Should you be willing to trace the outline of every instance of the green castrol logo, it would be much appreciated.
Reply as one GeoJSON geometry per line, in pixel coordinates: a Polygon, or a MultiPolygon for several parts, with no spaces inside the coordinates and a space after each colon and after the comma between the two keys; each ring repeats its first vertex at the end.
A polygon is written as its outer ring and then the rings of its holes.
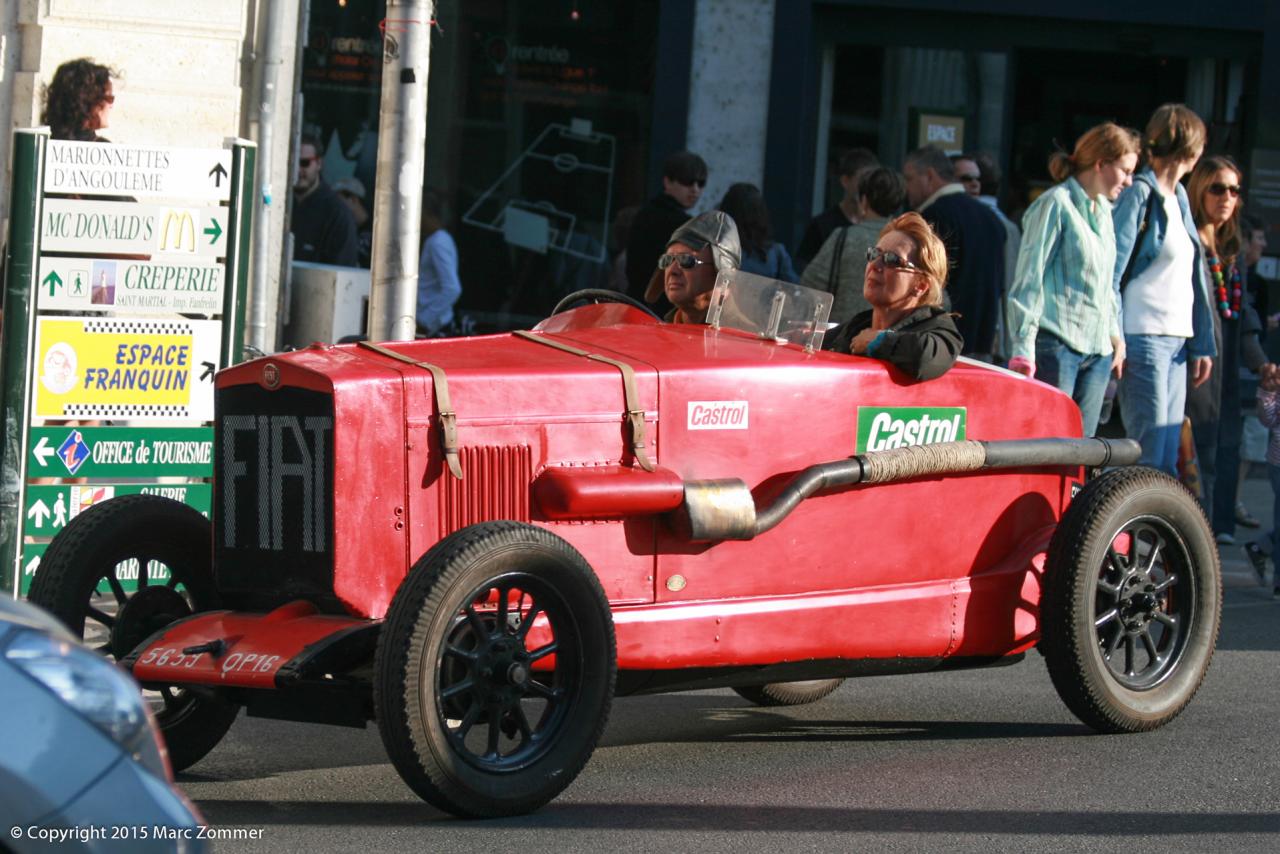
{"type": "Polygon", "coordinates": [[[856,453],[884,450],[901,447],[962,440],[966,439],[966,409],[962,407],[857,407],[857,438],[856,453]]]}

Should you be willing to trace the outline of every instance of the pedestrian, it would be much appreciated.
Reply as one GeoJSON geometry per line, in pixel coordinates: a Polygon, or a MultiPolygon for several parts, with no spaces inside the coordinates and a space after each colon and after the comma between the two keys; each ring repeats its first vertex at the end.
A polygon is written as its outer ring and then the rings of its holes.
{"type": "Polygon", "coordinates": [[[1127,435],[1141,441],[1141,462],[1177,476],[1177,455],[1185,407],[1189,363],[1193,387],[1209,380],[1215,354],[1211,300],[1201,260],[1202,252],[1186,192],[1179,181],[1192,170],[1204,148],[1205,128],[1201,119],[1184,104],[1165,104],[1155,110],[1142,135],[1142,146],[1148,162],[1118,199],[1113,211],[1116,246],[1115,285],[1122,298],[1122,327],[1125,343],[1124,376],[1118,391],[1127,435]]]}
{"type": "Polygon", "coordinates": [[[1239,198],[1243,176],[1241,170],[1229,157],[1217,156],[1203,158],[1192,172],[1188,184],[1188,195],[1204,255],[1202,263],[1213,301],[1214,340],[1218,355],[1210,380],[1188,392],[1186,410],[1192,424],[1200,478],[1202,501],[1219,543],[1234,544],[1236,504],[1243,425],[1240,372],[1242,366],[1257,374],[1266,360],[1257,336],[1262,326],[1246,295],[1243,264],[1239,198]]]}
{"type": "Polygon", "coordinates": [[[768,210],[761,192],[754,184],[742,182],[731,185],[719,203],[718,209],[729,215],[736,224],[741,243],[741,261],[739,269],[746,272],[795,284],[799,279],[785,246],[773,240],[768,210]]]}
{"type": "Polygon", "coordinates": [[[355,223],[357,234],[357,266],[368,269],[371,265],[372,237],[372,217],[368,205],[368,197],[363,183],[353,175],[336,181],[332,189],[350,210],[355,223]]]}
{"type": "MultiPolygon", "coordinates": [[[[1005,274],[1002,293],[1007,297],[1013,282],[1021,240],[1021,229],[999,208],[998,199],[1002,173],[994,157],[986,151],[975,151],[964,154],[965,158],[978,168],[978,193],[975,198],[995,214],[1005,229],[1004,259],[1005,265],[1005,274]]],[[[1011,352],[1007,334],[1008,324],[1003,312],[1004,304],[1002,300],[997,341],[1001,352],[1007,355],[1011,352]]],[[[965,183],[966,191],[970,191],[972,183],[965,183]]]]}
{"type": "Polygon", "coordinates": [[[809,265],[831,234],[843,227],[858,223],[860,216],[858,205],[858,181],[864,171],[879,166],[878,158],[869,150],[860,147],[842,150],[836,162],[836,172],[843,195],[838,202],[811,219],[798,246],[795,259],[797,268],[803,270],[809,265]]]}
{"type": "Polygon", "coordinates": [[[874,247],[881,232],[891,217],[900,211],[906,199],[905,182],[901,175],[888,167],[877,166],[860,171],[856,193],[858,200],[858,220],[855,224],[839,228],[831,234],[801,276],[801,284],[814,289],[830,292],[834,297],[829,319],[833,323],[843,323],[871,307],[863,295],[867,249],[874,247]]]}
{"type": "Polygon", "coordinates": [[[1004,230],[996,216],[973,197],[956,181],[954,168],[948,156],[938,148],[927,146],[908,153],[903,168],[908,204],[920,213],[946,245],[950,271],[948,291],[951,305],[957,316],[955,321],[965,341],[965,354],[993,362],[998,346],[996,338],[1004,278],[1004,230]]]}
{"type": "Polygon", "coordinates": [[[1275,556],[1280,553],[1280,366],[1269,364],[1262,371],[1257,401],[1257,415],[1269,434],[1266,456],[1267,470],[1273,496],[1273,516],[1272,529],[1264,539],[1255,540],[1245,544],[1245,551],[1261,585],[1265,585],[1267,553],[1272,557],[1273,567],[1272,581],[1274,598],[1280,599],[1280,575],[1274,571],[1275,556]]]}
{"type": "Polygon", "coordinates": [[[1010,348],[1009,368],[1054,386],[1072,397],[1081,411],[1083,436],[1095,435],[1110,374],[1121,375],[1124,358],[1119,299],[1114,289],[1115,247],[1111,203],[1131,184],[1140,146],[1136,133],[1109,122],[1092,127],[1076,141],[1072,154],[1056,151],[1049,159],[1048,172],[1059,183],[1039,196],[1025,212],[1023,233],[1012,285],[1005,300],[1010,348]]]}
{"type": "Polygon", "coordinates": [[[969,154],[948,155],[956,175],[956,180],[964,189],[967,194],[976,198],[981,195],[981,173],[979,165],[969,154]]]}
{"type": "Polygon", "coordinates": [[[885,360],[912,379],[922,381],[942,376],[954,363],[964,344],[950,314],[942,306],[948,271],[947,248],[924,219],[915,212],[905,213],[885,225],[875,245],[865,252],[864,295],[871,307],[833,330],[824,344],[824,349],[885,360]]]}
{"type": "MultiPolygon", "coordinates": [[[[643,298],[656,268],[658,257],[664,253],[664,249],[671,234],[689,219],[688,211],[696,205],[706,184],[708,173],[708,166],[701,157],[688,151],[680,151],[668,156],[663,164],[662,191],[642,206],[632,222],[626,248],[626,265],[629,295],[639,300],[643,298]]],[[[660,315],[670,307],[660,290],[656,305],[660,315]]]]}
{"type": "Polygon", "coordinates": [[[462,293],[458,272],[458,255],[455,242],[444,226],[443,201],[439,192],[425,188],[422,195],[421,231],[424,237],[420,257],[416,318],[418,333],[428,337],[447,335],[454,326],[453,308],[462,293]]]}
{"type": "Polygon", "coordinates": [[[670,235],[663,254],[658,258],[655,271],[644,294],[645,302],[654,303],[661,292],[672,306],[664,318],[668,323],[704,324],[718,273],[738,270],[741,260],[740,234],[732,217],[720,210],[706,212],[685,222],[670,235]]]}
{"type": "Polygon", "coordinates": [[[319,139],[311,134],[305,133],[300,137],[297,178],[295,184],[290,229],[294,237],[294,260],[354,267],[358,265],[358,241],[355,221],[350,210],[324,181],[322,177],[324,149],[319,139]]]}
{"type": "Polygon", "coordinates": [[[85,57],[65,62],[57,68],[45,94],[45,105],[40,120],[50,128],[50,138],[60,140],[106,142],[97,132],[107,128],[115,100],[113,80],[120,75],[112,69],[85,57]]]}

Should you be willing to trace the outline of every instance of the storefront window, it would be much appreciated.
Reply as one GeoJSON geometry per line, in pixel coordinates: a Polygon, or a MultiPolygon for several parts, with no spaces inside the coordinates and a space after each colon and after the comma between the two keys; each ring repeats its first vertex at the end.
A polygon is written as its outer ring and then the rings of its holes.
{"type": "MultiPolygon", "coordinates": [[[[479,331],[525,325],[542,318],[563,295],[581,288],[607,286],[612,262],[620,248],[613,222],[621,209],[643,203],[650,131],[658,2],[615,4],[580,0],[531,4],[517,0],[440,0],[432,43],[428,107],[426,182],[446,199],[446,222],[458,245],[463,294],[458,306],[479,331]]],[[[381,3],[314,1],[304,72],[304,123],[319,130],[331,149],[325,160],[325,178],[330,182],[354,174],[373,193],[381,52],[378,24],[384,14],[381,3]]]]}

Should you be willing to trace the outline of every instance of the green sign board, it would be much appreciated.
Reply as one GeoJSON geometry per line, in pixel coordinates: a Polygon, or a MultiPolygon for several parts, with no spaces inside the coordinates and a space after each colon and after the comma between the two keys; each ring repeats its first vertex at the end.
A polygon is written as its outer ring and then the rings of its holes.
{"type": "Polygon", "coordinates": [[[21,576],[20,595],[25,598],[28,594],[31,583],[38,568],[45,551],[49,548],[50,543],[24,543],[21,560],[21,576]]]}
{"type": "Polygon", "coordinates": [[[181,477],[211,477],[213,469],[213,429],[209,427],[179,428],[112,427],[59,427],[31,427],[28,445],[28,475],[34,477],[146,478],[170,476],[181,477]]]}
{"type": "MultiPolygon", "coordinates": [[[[23,545],[20,591],[20,595],[24,598],[29,595],[30,588],[45,553],[51,544],[47,542],[29,543],[23,545]]],[[[123,562],[117,567],[116,576],[125,592],[130,593],[137,591],[138,562],[135,558],[123,562]]],[[[150,584],[166,584],[169,579],[169,569],[158,561],[150,561],[148,576],[150,584]]],[[[96,593],[101,596],[109,597],[115,601],[108,582],[104,579],[98,583],[96,593]]]]}
{"type": "Polygon", "coordinates": [[[962,407],[886,407],[860,406],[857,412],[857,437],[856,454],[908,446],[965,440],[966,436],[966,409],[962,407]]]}
{"type": "Polygon", "coordinates": [[[29,485],[25,491],[24,514],[24,535],[34,537],[53,537],[74,517],[91,506],[120,495],[137,494],[153,494],[171,498],[191,506],[208,516],[211,504],[211,485],[207,483],[188,483],[166,484],[103,484],[29,485]]]}

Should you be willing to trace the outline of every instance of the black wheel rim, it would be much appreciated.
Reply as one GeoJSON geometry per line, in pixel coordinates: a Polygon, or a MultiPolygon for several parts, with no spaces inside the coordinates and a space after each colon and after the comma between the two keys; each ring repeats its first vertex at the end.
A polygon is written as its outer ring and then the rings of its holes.
{"type": "MultiPolygon", "coordinates": [[[[82,636],[86,645],[112,660],[120,660],[156,631],[194,611],[191,592],[183,582],[181,570],[177,571],[145,549],[138,548],[125,555],[102,571],[85,598],[82,636]],[[134,591],[127,591],[124,583],[136,571],[136,583],[134,591]]],[[[162,728],[190,713],[195,703],[195,695],[179,686],[161,685],[145,685],[145,695],[162,728]]]]}
{"type": "Polygon", "coordinates": [[[468,764],[483,771],[505,773],[518,771],[537,761],[556,744],[580,692],[584,658],[580,634],[562,594],[545,579],[514,572],[488,581],[470,592],[452,618],[437,658],[434,685],[427,683],[422,690],[433,690],[439,724],[456,754],[468,764]]]}
{"type": "Polygon", "coordinates": [[[1157,687],[1174,672],[1185,651],[1199,594],[1188,548],[1176,530],[1162,518],[1144,516],[1133,519],[1122,526],[1110,542],[1095,583],[1093,617],[1099,655],[1110,676],[1127,689],[1139,691],[1157,687]]]}

